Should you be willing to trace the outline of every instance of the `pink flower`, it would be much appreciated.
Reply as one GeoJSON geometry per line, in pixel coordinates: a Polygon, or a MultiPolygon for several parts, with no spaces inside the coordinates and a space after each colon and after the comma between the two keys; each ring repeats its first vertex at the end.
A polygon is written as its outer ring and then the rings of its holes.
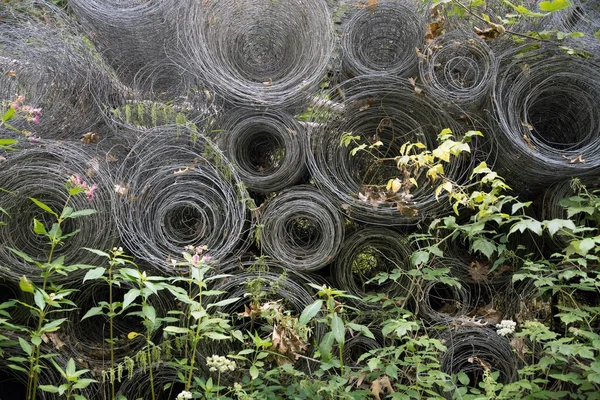
{"type": "Polygon", "coordinates": [[[35,116],[31,119],[32,122],[37,125],[38,124],[39,124],[40,117],[41,116],[37,115],[35,116]]]}
{"type": "Polygon", "coordinates": [[[192,257],[192,262],[193,266],[198,266],[200,264],[201,260],[199,255],[198,254],[194,254],[192,257]]]}
{"type": "Polygon", "coordinates": [[[98,185],[94,184],[92,186],[88,188],[86,192],[88,201],[92,201],[94,194],[97,188],[97,186],[98,185]]]}

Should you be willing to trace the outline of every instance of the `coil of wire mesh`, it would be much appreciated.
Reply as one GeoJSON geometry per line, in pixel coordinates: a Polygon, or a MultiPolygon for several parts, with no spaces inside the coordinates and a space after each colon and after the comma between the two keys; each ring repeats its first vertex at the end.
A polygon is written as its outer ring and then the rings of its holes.
{"type": "MultiPolygon", "coordinates": [[[[319,323],[312,329],[296,324],[293,317],[299,316],[305,308],[313,302],[313,289],[309,289],[307,283],[323,284],[323,279],[313,275],[289,270],[277,262],[266,258],[260,258],[255,260],[247,260],[233,264],[226,271],[230,276],[217,282],[213,289],[226,292],[219,297],[210,298],[206,303],[215,303],[221,300],[234,298],[238,300],[218,309],[227,314],[237,316],[234,328],[245,332],[256,333],[263,337],[276,334],[283,338],[279,345],[274,343],[272,350],[279,354],[280,361],[284,360],[294,363],[296,368],[307,372],[316,367],[312,361],[297,355],[310,354],[310,344],[321,340],[325,327],[319,323]]],[[[218,354],[223,355],[236,349],[237,343],[215,342],[202,350],[206,355],[218,354]]]]}
{"type": "Polygon", "coordinates": [[[421,289],[422,301],[416,301],[417,311],[420,317],[429,322],[435,324],[451,321],[456,317],[460,317],[466,315],[471,308],[470,293],[467,287],[462,285],[459,287],[438,281],[426,281],[421,289]]]}
{"type": "Polygon", "coordinates": [[[106,64],[102,62],[100,55],[91,48],[87,39],[78,32],[71,22],[59,15],[59,23],[52,25],[28,20],[21,16],[11,23],[0,24],[0,112],[6,111],[11,102],[15,102],[17,96],[21,99],[17,103],[21,111],[25,111],[25,107],[41,110],[41,117],[32,114],[30,118],[18,118],[10,121],[17,128],[31,132],[36,136],[47,138],[76,138],[90,130],[104,118],[103,107],[120,102],[125,90],[106,64]]]}
{"type": "Polygon", "coordinates": [[[279,261],[289,269],[300,271],[315,271],[332,262],[337,255],[344,238],[344,219],[337,207],[333,204],[314,187],[307,185],[301,185],[286,189],[273,198],[268,200],[264,209],[260,214],[257,223],[261,225],[260,234],[260,244],[263,251],[268,255],[279,261]]]}
{"type": "Polygon", "coordinates": [[[495,111],[499,129],[494,136],[498,143],[498,170],[507,177],[509,185],[527,195],[533,195],[547,185],[574,176],[580,176],[593,173],[600,164],[600,111],[595,103],[600,94],[600,68],[592,62],[578,57],[573,57],[552,48],[544,47],[537,50],[515,49],[503,55],[498,79],[493,92],[495,111]]]}
{"type": "Polygon", "coordinates": [[[360,9],[355,7],[356,12],[345,25],[341,40],[342,62],[342,67],[345,74],[351,77],[360,75],[380,73],[389,75],[409,77],[417,68],[417,54],[415,49],[422,47],[424,39],[424,19],[421,14],[411,7],[409,2],[394,0],[384,0],[360,9]]]}
{"type": "MultiPolygon", "coordinates": [[[[61,353],[61,345],[49,338],[53,337],[53,333],[49,333],[45,336],[47,343],[43,341],[40,347],[39,369],[37,381],[38,389],[35,395],[37,399],[48,400],[60,399],[60,395],[38,388],[43,385],[53,386],[57,387],[65,383],[65,378],[52,363],[54,362],[64,370],[70,359],[61,353]]],[[[6,347],[0,360],[0,383],[3,393],[3,397],[23,399],[27,398],[28,388],[32,386],[27,370],[30,364],[17,361],[12,357],[23,358],[22,348],[18,347],[6,347]],[[18,370],[12,366],[22,367],[25,371],[18,370]]],[[[98,385],[93,382],[84,389],[74,389],[72,394],[78,394],[89,399],[94,398],[98,392],[98,385]]],[[[95,379],[91,370],[80,375],[80,379],[95,379]]],[[[3,332],[3,336],[16,342],[19,338],[11,333],[3,332]]],[[[85,365],[74,359],[76,370],[86,369],[85,365]]]]}
{"type": "Polygon", "coordinates": [[[295,184],[306,172],[306,135],[304,129],[292,115],[284,111],[264,109],[264,110],[240,108],[226,114],[226,120],[222,122],[221,132],[217,140],[224,152],[226,157],[235,165],[240,177],[250,191],[265,193],[275,192],[295,184]]]}
{"type": "MultiPolygon", "coordinates": [[[[465,373],[469,380],[468,387],[477,388],[479,383],[483,380],[486,371],[499,373],[497,381],[506,384],[510,383],[518,379],[519,362],[516,353],[507,338],[498,334],[495,330],[485,327],[461,327],[450,329],[442,335],[442,342],[447,346],[447,350],[442,357],[440,363],[440,369],[449,374],[465,373]]],[[[453,398],[453,391],[444,393],[445,397],[449,399],[453,398]]]]}
{"type": "MultiPolygon", "coordinates": [[[[7,225],[0,230],[0,242],[4,243],[0,251],[0,263],[9,269],[3,269],[1,273],[17,279],[22,275],[26,275],[35,281],[41,280],[39,267],[32,262],[28,262],[8,249],[12,248],[24,252],[32,259],[39,262],[48,262],[50,254],[55,259],[65,256],[65,266],[71,263],[95,265],[101,262],[103,258],[82,248],[87,247],[98,249],[109,249],[117,245],[119,239],[111,209],[112,180],[95,161],[95,154],[87,150],[83,144],[51,141],[40,141],[38,145],[34,145],[16,152],[5,153],[6,160],[2,164],[0,172],[0,185],[7,191],[0,191],[0,203],[8,214],[0,216],[7,225]],[[73,212],[89,209],[96,210],[93,214],[75,218],[63,218],[61,228],[63,235],[72,234],[62,245],[55,247],[53,253],[42,230],[49,233],[66,206],[73,212]],[[86,183],[86,192],[71,197],[65,186],[69,180],[72,185],[77,184],[72,177],[78,177],[80,186],[86,183]],[[45,211],[29,198],[37,199],[49,207],[55,214],[45,211]],[[36,228],[33,223],[34,217],[41,223],[36,228]]],[[[81,278],[86,270],[80,270],[71,273],[68,277],[56,276],[57,281],[68,280],[73,281],[81,278]]]]}
{"type": "Polygon", "coordinates": [[[177,36],[176,31],[178,12],[183,12],[188,2],[161,1],[113,0],[68,0],[69,5],[86,31],[91,35],[93,43],[112,67],[116,70],[121,80],[128,85],[142,91],[157,94],[164,92],[179,95],[185,92],[191,80],[176,60],[177,36]]]}
{"type": "Polygon", "coordinates": [[[431,41],[423,50],[423,56],[419,58],[419,74],[426,90],[435,98],[441,100],[443,104],[458,110],[476,110],[486,98],[490,91],[497,73],[497,64],[491,48],[481,39],[472,33],[461,30],[454,30],[438,37],[431,41]]]}
{"type": "Polygon", "coordinates": [[[244,105],[257,104],[276,107],[286,107],[303,102],[320,81],[325,71],[333,49],[333,38],[331,18],[324,0],[284,0],[275,2],[224,0],[203,5],[199,3],[191,9],[185,20],[180,23],[180,36],[184,41],[183,46],[187,52],[189,70],[201,76],[216,92],[232,103],[244,105]]]}
{"type": "MultiPolygon", "coordinates": [[[[64,353],[79,360],[85,361],[89,368],[95,371],[109,370],[111,359],[110,347],[106,339],[110,338],[109,318],[105,313],[109,311],[104,308],[104,314],[96,314],[81,320],[85,315],[103,302],[110,303],[109,286],[103,281],[100,283],[87,283],[70,298],[78,305],[78,309],[63,315],[69,319],[57,335],[65,346],[64,353]]],[[[144,322],[141,317],[129,315],[141,311],[141,305],[132,305],[124,312],[114,316],[112,323],[114,362],[122,362],[125,357],[133,357],[147,345],[145,338],[141,335],[132,339],[127,337],[130,332],[145,332],[144,322]]],[[[160,291],[155,295],[149,296],[147,303],[155,309],[157,318],[167,317],[167,313],[178,308],[171,294],[166,291],[160,291]]],[[[138,288],[126,282],[117,287],[115,284],[112,289],[112,301],[123,303],[124,297],[129,290],[138,288]]],[[[162,330],[158,329],[151,333],[152,342],[156,345],[160,345],[162,338],[162,330]]]]}
{"type": "Polygon", "coordinates": [[[567,35],[565,39],[566,43],[588,54],[591,54],[597,58],[600,57],[600,43],[597,39],[598,32],[600,29],[600,7],[596,1],[592,0],[574,0],[570,2],[571,6],[552,13],[552,19],[557,29],[563,32],[567,35]]]}
{"type": "Polygon", "coordinates": [[[191,126],[169,125],[154,128],[146,132],[132,148],[117,175],[115,198],[117,224],[124,246],[137,257],[150,263],[164,273],[172,273],[171,257],[180,256],[186,246],[206,246],[214,262],[219,264],[243,251],[247,236],[252,227],[246,202],[248,195],[237,173],[231,164],[212,142],[191,126]]]}
{"type": "MultiPolygon", "coordinates": [[[[459,125],[424,93],[417,94],[414,87],[402,79],[372,75],[351,79],[336,87],[328,94],[329,100],[315,107],[309,131],[309,139],[311,150],[308,155],[308,165],[317,187],[333,199],[350,217],[362,222],[384,225],[411,225],[426,217],[432,217],[448,209],[442,193],[437,201],[434,191],[437,184],[426,177],[425,169],[419,168],[398,169],[396,157],[400,155],[401,147],[408,142],[421,142],[430,149],[437,148],[437,136],[444,128],[450,128],[458,138],[462,133],[459,125]],[[394,192],[388,186],[391,179],[401,188],[394,192]],[[411,178],[418,182],[418,187],[412,183],[411,178]]],[[[469,161],[463,158],[452,158],[449,164],[444,167],[447,176],[454,182],[463,182],[467,178],[464,168],[469,161]]]]}
{"type": "Polygon", "coordinates": [[[363,299],[376,290],[380,293],[386,293],[389,298],[407,296],[409,288],[409,283],[406,275],[400,277],[395,281],[390,281],[378,285],[376,276],[381,273],[391,273],[396,270],[406,271],[410,268],[409,259],[413,251],[406,237],[392,230],[380,227],[367,227],[358,230],[347,237],[343,243],[337,258],[331,266],[330,271],[333,286],[345,291],[359,299],[349,299],[352,303],[363,309],[380,308],[379,304],[365,302],[363,299]]]}

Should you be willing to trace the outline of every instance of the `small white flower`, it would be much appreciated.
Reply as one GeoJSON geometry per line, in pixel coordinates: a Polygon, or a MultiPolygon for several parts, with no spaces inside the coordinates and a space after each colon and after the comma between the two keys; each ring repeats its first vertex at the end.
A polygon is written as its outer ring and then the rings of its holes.
{"type": "Polygon", "coordinates": [[[192,399],[192,393],[184,390],[177,396],[176,400],[179,400],[192,399]]]}
{"type": "Polygon", "coordinates": [[[235,371],[237,366],[234,360],[230,360],[223,356],[214,355],[207,358],[207,365],[211,372],[221,372],[219,373],[230,371],[235,371]]]}
{"type": "Polygon", "coordinates": [[[503,320],[498,324],[496,324],[497,329],[497,334],[502,336],[506,336],[515,332],[516,328],[516,322],[515,322],[511,320],[503,320]]]}

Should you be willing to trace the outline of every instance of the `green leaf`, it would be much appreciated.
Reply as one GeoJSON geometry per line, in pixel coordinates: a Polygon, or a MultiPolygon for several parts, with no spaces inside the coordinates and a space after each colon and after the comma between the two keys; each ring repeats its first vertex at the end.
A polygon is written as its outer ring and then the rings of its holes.
{"type": "Polygon", "coordinates": [[[150,305],[146,304],[142,306],[142,312],[145,317],[146,318],[154,324],[156,323],[156,311],[154,307],[150,305]]]}
{"type": "Polygon", "coordinates": [[[16,110],[12,107],[10,107],[4,114],[2,117],[2,122],[5,122],[10,120],[13,118],[14,118],[16,110]]]}
{"type": "Polygon", "coordinates": [[[40,221],[35,218],[33,220],[33,229],[36,234],[41,235],[45,235],[47,234],[46,230],[44,226],[40,221]]]}
{"type": "Polygon", "coordinates": [[[571,243],[577,253],[583,256],[585,256],[589,251],[595,247],[595,243],[594,239],[590,238],[585,238],[587,239],[572,241],[571,243]]]}
{"type": "Polygon", "coordinates": [[[34,293],[35,290],[33,285],[31,281],[29,281],[27,277],[24,275],[20,278],[19,285],[20,288],[23,292],[28,293],[34,293]]]}
{"type": "Polygon", "coordinates": [[[517,231],[522,233],[526,230],[529,230],[541,236],[542,232],[542,223],[532,218],[525,218],[512,225],[512,226],[509,232],[509,235],[517,231]]]}
{"type": "Polygon", "coordinates": [[[41,390],[50,393],[57,393],[59,392],[59,388],[55,386],[51,385],[40,385],[39,388],[41,390]]]}
{"type": "Polygon", "coordinates": [[[43,311],[45,309],[46,305],[46,303],[44,299],[44,295],[42,291],[40,290],[36,290],[34,296],[34,301],[39,310],[43,311]]]}
{"type": "Polygon", "coordinates": [[[417,266],[425,264],[429,261],[430,253],[430,252],[422,250],[417,251],[413,252],[410,258],[410,262],[412,266],[417,266]]]}
{"type": "Polygon", "coordinates": [[[58,214],[55,212],[47,205],[41,201],[31,197],[28,198],[35,203],[38,207],[47,212],[57,217],[58,217],[58,214]]]}
{"type": "Polygon", "coordinates": [[[168,326],[164,328],[165,333],[166,332],[176,333],[180,333],[184,334],[189,332],[190,331],[186,328],[179,327],[173,326],[168,326]]]}
{"type": "Polygon", "coordinates": [[[124,296],[122,307],[122,310],[124,310],[131,304],[135,301],[140,294],[140,290],[138,289],[130,289],[124,296]]]}
{"type": "Polygon", "coordinates": [[[66,365],[65,372],[67,376],[67,377],[71,377],[75,375],[76,369],[75,363],[73,359],[74,358],[70,358],[66,365]]]}
{"type": "Polygon", "coordinates": [[[21,337],[18,338],[18,339],[20,346],[25,353],[29,356],[33,355],[32,354],[32,348],[30,344],[21,337]]]}
{"type": "Polygon", "coordinates": [[[98,267],[88,271],[83,279],[84,284],[87,280],[95,280],[101,278],[104,274],[106,270],[104,267],[98,267]]]}
{"type": "Polygon", "coordinates": [[[13,145],[17,143],[17,140],[15,139],[2,138],[1,140],[0,138],[0,146],[8,146],[13,145]]]}
{"type": "Polygon", "coordinates": [[[69,218],[77,218],[90,215],[97,213],[98,212],[94,209],[84,209],[82,210],[76,211],[70,214],[69,218]]]}
{"type": "Polygon", "coordinates": [[[339,344],[343,344],[345,340],[345,328],[343,320],[336,314],[334,314],[332,318],[331,326],[333,335],[335,339],[339,344]]]}
{"type": "Polygon", "coordinates": [[[31,263],[35,263],[35,262],[31,257],[24,253],[20,251],[9,247],[8,249],[12,252],[18,256],[22,258],[26,261],[31,263]]]}
{"type": "MultiPolygon", "coordinates": [[[[94,383],[98,382],[97,380],[88,378],[84,378],[82,379],[78,379],[76,383],[73,385],[73,389],[82,389],[87,387],[88,386],[92,383],[94,383]]],[[[81,396],[79,397],[83,400],[87,400],[85,397],[81,396]]],[[[74,395],[74,400],[77,400],[78,395],[74,395]]]]}
{"type": "Polygon", "coordinates": [[[321,309],[323,305],[323,300],[318,299],[314,302],[306,307],[305,308],[299,318],[298,322],[303,325],[305,325],[317,315],[321,309]]]}
{"type": "Polygon", "coordinates": [[[320,351],[321,355],[328,359],[331,354],[331,351],[333,347],[334,341],[334,337],[332,332],[327,332],[323,337],[321,341],[318,346],[320,351]]]}
{"type": "Polygon", "coordinates": [[[490,241],[484,238],[478,238],[473,242],[472,249],[473,251],[477,251],[486,256],[489,260],[496,250],[496,247],[493,242],[490,241]]]}
{"type": "Polygon", "coordinates": [[[552,12],[564,9],[569,7],[573,5],[572,4],[569,0],[550,0],[548,1],[543,1],[539,3],[539,8],[541,11],[552,12]]]}
{"type": "Polygon", "coordinates": [[[96,306],[98,307],[93,307],[87,311],[85,315],[81,318],[82,321],[87,318],[102,314],[103,307],[101,306],[96,306]]]}
{"type": "Polygon", "coordinates": [[[111,256],[107,253],[100,250],[83,247],[83,249],[84,249],[100,256],[107,257],[105,258],[110,258],[111,256]]]}
{"type": "Polygon", "coordinates": [[[252,365],[249,370],[250,375],[252,379],[253,380],[257,379],[259,375],[259,371],[257,367],[254,365],[252,365]]]}
{"type": "Polygon", "coordinates": [[[220,307],[237,302],[240,299],[238,298],[229,298],[231,299],[226,299],[218,302],[216,303],[210,304],[207,306],[207,310],[208,309],[212,307],[220,307]]]}
{"type": "Polygon", "coordinates": [[[61,324],[67,320],[67,318],[63,318],[55,320],[54,320],[46,324],[42,327],[40,331],[44,333],[47,332],[53,332],[59,329],[61,324]]]}
{"type": "Polygon", "coordinates": [[[225,340],[230,339],[230,336],[215,332],[208,332],[204,334],[207,337],[214,340],[225,340]]]}
{"type": "Polygon", "coordinates": [[[558,230],[567,228],[566,229],[574,230],[577,228],[572,220],[556,219],[555,219],[548,221],[544,221],[546,228],[551,236],[553,236],[558,230]]]}

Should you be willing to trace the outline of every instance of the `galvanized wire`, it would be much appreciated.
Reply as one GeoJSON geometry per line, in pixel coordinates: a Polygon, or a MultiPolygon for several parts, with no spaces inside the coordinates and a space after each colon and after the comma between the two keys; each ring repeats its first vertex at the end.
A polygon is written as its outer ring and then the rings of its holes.
{"type": "Polygon", "coordinates": [[[284,107],[302,103],[318,85],[325,71],[333,49],[333,37],[331,20],[325,0],[286,0],[265,2],[258,0],[222,0],[202,3],[198,1],[178,23],[180,43],[186,54],[186,68],[192,73],[201,77],[219,94],[229,102],[240,105],[258,104],[267,106],[284,107]]]}
{"type": "MultiPolygon", "coordinates": [[[[119,240],[111,209],[112,180],[95,160],[96,155],[88,150],[83,144],[48,141],[42,141],[38,144],[17,152],[5,153],[6,160],[2,165],[0,172],[0,186],[9,192],[0,191],[0,203],[10,216],[1,216],[8,225],[0,229],[0,264],[8,268],[1,271],[3,275],[16,279],[24,274],[36,281],[41,280],[39,267],[32,263],[27,262],[8,249],[12,248],[25,252],[34,260],[41,262],[48,261],[50,248],[47,237],[36,234],[33,230],[33,219],[37,218],[49,232],[56,218],[41,209],[30,198],[35,198],[45,203],[57,213],[61,212],[69,197],[65,185],[72,175],[80,176],[89,185],[96,184],[97,188],[89,201],[84,193],[68,199],[68,205],[75,210],[94,209],[96,213],[82,218],[68,219],[61,226],[63,234],[74,233],[74,236],[65,239],[63,244],[55,248],[53,259],[65,256],[65,264],[96,264],[102,261],[101,257],[81,248],[86,247],[101,249],[109,249],[117,245],[119,240]]],[[[86,270],[79,270],[71,273],[68,277],[57,276],[55,280],[79,280],[86,270]]]]}
{"type": "Polygon", "coordinates": [[[259,216],[258,223],[262,225],[260,239],[261,248],[266,254],[283,263],[287,268],[297,271],[315,271],[332,262],[337,255],[344,238],[344,220],[340,211],[324,196],[314,187],[307,185],[301,185],[286,189],[273,198],[268,200],[264,209],[259,216]]]}
{"type": "Polygon", "coordinates": [[[43,23],[20,14],[15,20],[0,24],[0,112],[5,112],[17,94],[25,97],[24,104],[41,109],[42,115],[38,124],[20,117],[10,121],[12,125],[44,138],[76,138],[94,128],[104,117],[103,108],[115,104],[119,104],[126,91],[108,66],[93,48],[88,39],[79,32],[73,22],[59,11],[53,9],[52,18],[59,20],[52,24],[43,23]]]}
{"type": "Polygon", "coordinates": [[[423,46],[424,36],[424,19],[409,2],[390,0],[378,1],[375,5],[360,8],[354,7],[357,11],[345,25],[341,40],[342,66],[344,73],[350,77],[378,73],[395,76],[410,77],[417,67],[417,54],[415,49],[423,46]]]}
{"type": "Polygon", "coordinates": [[[365,297],[376,292],[385,293],[390,298],[406,296],[409,290],[408,277],[401,277],[395,282],[391,280],[382,284],[370,281],[380,273],[390,273],[397,269],[408,271],[410,267],[409,258],[413,251],[406,237],[392,230],[380,227],[366,227],[355,232],[346,238],[335,262],[331,267],[330,272],[333,285],[359,299],[348,299],[352,303],[363,309],[378,308],[380,305],[364,302],[365,297]]]}
{"type": "Polygon", "coordinates": [[[497,64],[491,48],[481,39],[472,33],[460,30],[455,30],[444,34],[431,41],[423,50],[423,56],[419,58],[419,73],[426,90],[441,104],[456,108],[473,110],[477,109],[489,94],[497,73],[497,64]]]}
{"type": "Polygon", "coordinates": [[[591,61],[567,55],[560,51],[545,47],[537,50],[518,48],[502,56],[499,78],[493,92],[498,129],[494,136],[498,144],[499,157],[498,167],[516,189],[527,194],[532,194],[549,184],[571,177],[593,173],[600,165],[600,109],[595,105],[600,95],[600,68],[591,61]]]}
{"type": "MultiPolygon", "coordinates": [[[[515,352],[507,338],[499,335],[492,328],[461,327],[460,328],[450,329],[442,335],[442,342],[447,346],[447,350],[443,355],[440,361],[440,369],[449,374],[465,373],[470,378],[469,387],[477,388],[479,383],[483,380],[484,371],[488,369],[492,373],[497,371],[499,373],[497,381],[504,384],[511,383],[518,379],[519,362],[515,352]]],[[[443,394],[448,399],[454,398],[453,391],[443,394]]]]}
{"type": "Polygon", "coordinates": [[[132,148],[117,176],[116,183],[121,189],[119,193],[115,193],[115,209],[118,227],[124,245],[137,257],[153,264],[157,269],[172,274],[171,257],[179,256],[186,246],[207,246],[213,261],[218,264],[235,257],[237,253],[243,251],[247,236],[252,227],[246,202],[248,195],[237,173],[231,164],[209,140],[193,128],[175,125],[154,128],[146,132],[132,148]]]}
{"type": "Polygon", "coordinates": [[[282,110],[237,108],[225,114],[225,120],[218,127],[220,131],[217,139],[226,156],[235,166],[242,180],[251,191],[262,193],[268,193],[275,192],[295,184],[306,173],[306,151],[307,143],[305,130],[292,115],[282,110]]]}
{"type": "MultiPolygon", "coordinates": [[[[443,192],[436,200],[435,189],[441,181],[433,182],[425,176],[425,168],[407,171],[409,176],[398,170],[395,157],[399,155],[401,146],[408,142],[422,142],[429,149],[437,148],[437,136],[444,128],[451,128],[458,138],[463,133],[456,121],[436,105],[436,101],[423,93],[416,93],[414,88],[406,80],[372,75],[349,80],[331,90],[327,96],[330,100],[316,106],[312,115],[309,136],[311,150],[308,165],[317,187],[333,199],[350,217],[363,222],[381,225],[412,225],[423,219],[444,213],[449,209],[443,192]],[[397,178],[403,183],[400,190],[394,193],[387,189],[388,181],[397,178]],[[347,147],[341,144],[348,135],[360,137],[347,147]],[[406,178],[414,178],[419,186],[411,185],[406,178]],[[358,145],[363,145],[364,149],[353,154],[358,145]]],[[[445,168],[446,176],[454,182],[465,182],[467,177],[464,169],[468,160],[453,158],[445,168]]]]}

